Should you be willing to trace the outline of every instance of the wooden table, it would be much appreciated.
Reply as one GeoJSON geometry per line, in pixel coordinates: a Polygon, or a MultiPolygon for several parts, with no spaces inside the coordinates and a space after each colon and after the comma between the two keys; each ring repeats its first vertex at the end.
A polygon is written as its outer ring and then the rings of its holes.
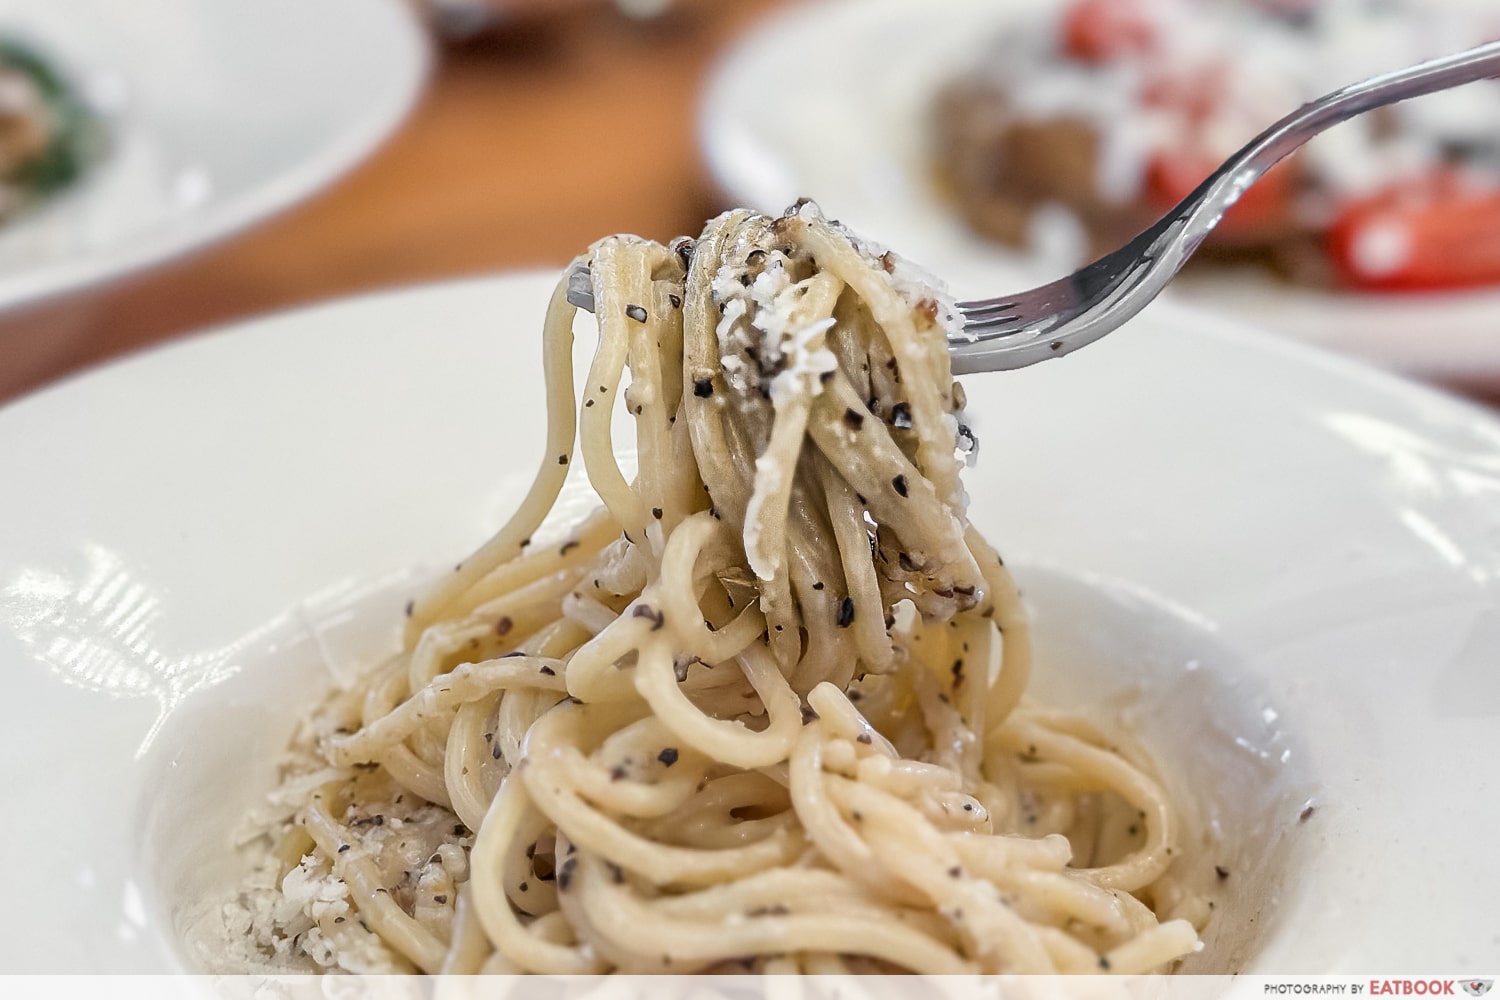
{"type": "Polygon", "coordinates": [[[103,360],[212,325],[317,300],[382,287],[526,266],[562,264],[601,235],[626,231],[657,239],[700,231],[703,220],[723,208],[696,150],[695,117],[702,83],[715,60],[745,29],[788,0],[680,0],[673,12],[655,21],[630,21],[606,5],[585,5],[564,14],[540,17],[441,51],[430,89],[405,126],[383,149],[341,183],[284,215],[214,248],[104,290],[0,319],[0,343],[27,343],[29,354],[0,359],[0,399],[103,360]]]}

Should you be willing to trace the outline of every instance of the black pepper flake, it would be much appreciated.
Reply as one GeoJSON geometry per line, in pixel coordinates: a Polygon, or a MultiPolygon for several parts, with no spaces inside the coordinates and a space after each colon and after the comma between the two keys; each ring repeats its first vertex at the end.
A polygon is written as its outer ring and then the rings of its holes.
{"type": "Polygon", "coordinates": [[[819,379],[821,384],[825,385],[832,381],[834,373],[831,369],[820,373],[819,379]]]}
{"type": "Polygon", "coordinates": [[[447,901],[447,894],[438,894],[433,897],[433,901],[438,904],[445,904],[447,901]]]}
{"type": "Polygon", "coordinates": [[[846,628],[851,626],[855,617],[855,606],[852,598],[846,597],[841,603],[839,609],[837,623],[839,628],[846,628]]]}
{"type": "Polygon", "coordinates": [[[780,916],[789,914],[791,911],[785,904],[773,904],[771,905],[759,906],[746,911],[745,916],[749,917],[768,916],[780,916]]]}
{"type": "Polygon", "coordinates": [[[492,743],[491,753],[492,759],[497,760],[497,761],[503,759],[503,754],[502,747],[497,743],[492,743]]]}
{"type": "Polygon", "coordinates": [[[961,658],[955,660],[951,668],[951,672],[956,681],[962,681],[964,662],[961,658]]]}
{"type": "Polygon", "coordinates": [[[619,764],[611,768],[609,773],[611,782],[617,782],[625,779],[628,775],[628,770],[624,764],[619,764]]]}
{"type": "Polygon", "coordinates": [[[812,585],[812,589],[816,591],[821,591],[825,588],[825,584],[820,581],[816,582],[812,585]]]}
{"type": "Polygon", "coordinates": [[[623,869],[618,865],[611,862],[605,862],[609,870],[611,879],[614,884],[622,884],[625,880],[623,869]]]}
{"type": "Polygon", "coordinates": [[[648,313],[642,306],[634,304],[626,306],[625,313],[627,317],[639,323],[645,323],[648,318],[648,313]]]}
{"type": "Polygon", "coordinates": [[[647,605],[638,605],[633,612],[633,617],[647,619],[653,622],[651,630],[652,632],[659,630],[664,626],[665,618],[664,613],[652,608],[647,605]]]}
{"type": "Polygon", "coordinates": [[[1307,822],[1315,812],[1315,807],[1312,805],[1308,805],[1303,809],[1299,815],[1299,822],[1307,822]]]}
{"type": "Polygon", "coordinates": [[[496,624],[496,632],[498,636],[503,636],[509,633],[513,627],[513,622],[511,618],[507,616],[502,616],[496,624]]]}
{"type": "Polygon", "coordinates": [[[1049,349],[1053,351],[1059,350],[1062,346],[1062,340],[1053,340],[1049,345],[1049,349]]]}
{"type": "Polygon", "coordinates": [[[342,916],[339,916],[334,918],[334,923],[337,924],[345,922],[346,918],[342,916]]]}
{"type": "Polygon", "coordinates": [[[346,852],[350,850],[351,845],[347,844],[344,844],[339,847],[337,852],[341,854],[346,852]]]}
{"type": "Polygon", "coordinates": [[[856,737],[856,742],[866,745],[869,745],[873,743],[873,737],[867,732],[865,732],[856,737]]]}
{"type": "Polygon", "coordinates": [[[669,294],[668,299],[673,309],[681,308],[682,304],[682,298],[675,294],[669,294]]]}
{"type": "Polygon", "coordinates": [[[559,555],[566,555],[573,549],[579,547],[581,543],[575,540],[570,540],[562,545],[559,550],[559,555]]]}
{"type": "Polygon", "coordinates": [[[405,616],[410,617],[414,614],[414,600],[407,600],[405,607],[405,616]]]}
{"type": "Polygon", "coordinates": [[[663,509],[660,507],[656,507],[652,508],[652,517],[658,520],[663,519],[663,509]]]}
{"type": "Polygon", "coordinates": [[[519,891],[524,892],[529,891],[529,883],[523,880],[518,886],[519,891]]]}
{"type": "Polygon", "coordinates": [[[1224,880],[1228,878],[1230,874],[1229,870],[1221,865],[1216,865],[1214,869],[1217,876],[1220,880],[1224,880]]]}
{"type": "Polygon", "coordinates": [[[1098,967],[1102,970],[1109,970],[1111,967],[1111,963],[1107,957],[1101,955],[1098,960],[1098,967]]]}
{"type": "Polygon", "coordinates": [[[817,720],[820,718],[819,714],[809,706],[803,705],[801,711],[802,723],[805,725],[817,720]]]}
{"type": "Polygon", "coordinates": [[[693,392],[696,397],[701,398],[709,398],[713,393],[713,384],[711,378],[699,378],[694,380],[693,392]]]}
{"type": "Polygon", "coordinates": [[[568,464],[568,455],[563,454],[558,456],[558,464],[565,466],[568,464]]]}
{"type": "Polygon", "coordinates": [[[898,475],[892,481],[893,488],[903,498],[909,496],[909,488],[907,478],[903,475],[898,475]]]}
{"type": "Polygon", "coordinates": [[[584,404],[586,408],[594,406],[594,400],[590,399],[587,399],[584,404]]]}
{"type": "Polygon", "coordinates": [[[913,426],[909,403],[901,402],[892,406],[891,417],[892,424],[899,429],[909,429],[913,426]]]}
{"type": "Polygon", "coordinates": [[[860,413],[850,408],[845,410],[844,419],[845,423],[852,429],[857,431],[862,427],[865,417],[860,413]]]}
{"type": "Polygon", "coordinates": [[[971,803],[965,803],[962,808],[966,812],[972,812],[974,807],[971,803]]]}
{"type": "Polygon", "coordinates": [[[558,891],[567,891],[570,886],[573,873],[576,867],[576,858],[569,857],[562,865],[556,876],[558,891]]]}
{"type": "Polygon", "coordinates": [[[953,866],[947,870],[947,873],[950,878],[959,879],[962,875],[962,869],[958,866],[953,866]]]}
{"type": "Polygon", "coordinates": [[[861,811],[856,810],[851,813],[851,819],[857,823],[862,822],[863,817],[861,811]]]}
{"type": "Polygon", "coordinates": [[[657,755],[657,760],[664,766],[669,767],[674,765],[679,760],[679,751],[675,748],[669,747],[664,749],[657,755]]]}
{"type": "Polygon", "coordinates": [[[555,670],[548,665],[544,665],[539,668],[539,672],[545,675],[551,676],[555,676],[555,670]]]}

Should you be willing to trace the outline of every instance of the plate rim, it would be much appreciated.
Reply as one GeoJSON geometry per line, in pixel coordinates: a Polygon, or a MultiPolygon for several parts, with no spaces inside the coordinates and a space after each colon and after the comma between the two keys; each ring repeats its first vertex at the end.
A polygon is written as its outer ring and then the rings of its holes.
{"type": "MultiPolygon", "coordinates": [[[[0,314],[13,313],[59,301],[71,295],[101,289],[214,246],[235,235],[276,218],[340,181],[392,139],[418,102],[434,68],[434,44],[423,29],[415,11],[401,0],[362,0],[367,17],[383,19],[385,35],[400,59],[381,64],[398,87],[387,102],[366,106],[334,136],[300,160],[262,178],[236,196],[193,214],[192,221],[159,219],[147,229],[64,258],[0,275],[0,314]]],[[[57,197],[64,200],[75,192],[63,191],[57,197]]],[[[108,157],[97,169],[109,170],[108,157]]]]}

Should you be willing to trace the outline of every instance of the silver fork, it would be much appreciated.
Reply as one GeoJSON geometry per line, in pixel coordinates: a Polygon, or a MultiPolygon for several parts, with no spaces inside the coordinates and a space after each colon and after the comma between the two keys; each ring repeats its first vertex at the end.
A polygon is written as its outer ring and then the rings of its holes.
{"type": "MultiPolygon", "coordinates": [[[[1269,127],[1225,162],[1182,202],[1128,244],[1062,279],[1017,294],[957,303],[963,328],[948,339],[954,374],[1016,369],[1064,355],[1096,341],[1133,317],[1161,292],[1237,200],[1276,163],[1326,129],[1373,109],[1491,77],[1500,77],[1500,42],[1493,43],[1376,77],[1338,90],[1301,108],[1269,127]]],[[[580,267],[569,274],[568,300],[578,308],[594,309],[589,273],[580,267]]]]}

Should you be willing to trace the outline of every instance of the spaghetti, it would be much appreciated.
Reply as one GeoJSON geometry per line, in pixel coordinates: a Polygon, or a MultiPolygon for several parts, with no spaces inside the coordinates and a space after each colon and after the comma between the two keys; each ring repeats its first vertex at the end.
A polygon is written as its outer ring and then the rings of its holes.
{"type": "Polygon", "coordinates": [[[1143,753],[1090,724],[1023,699],[1030,666],[1026,613],[1002,560],[965,518],[958,453],[973,444],[944,345],[952,307],[891,254],[876,254],[804,203],[779,219],[736,211],[711,222],[700,238],[666,246],[623,236],[601,240],[587,256],[600,341],[579,398],[572,368],[573,309],[561,284],[545,321],[548,448],[532,488],[507,526],[409,608],[404,650],[353,689],[337,693],[304,728],[281,795],[290,812],[260,886],[275,902],[241,928],[268,956],[364,971],[602,973],[731,971],[1130,972],[1161,970],[1196,948],[1203,908],[1169,876],[1178,837],[1173,809],[1143,753]],[[557,544],[531,545],[578,459],[603,506],[557,544]],[[617,462],[610,415],[621,402],[634,418],[639,467],[632,477],[617,462]]]}

